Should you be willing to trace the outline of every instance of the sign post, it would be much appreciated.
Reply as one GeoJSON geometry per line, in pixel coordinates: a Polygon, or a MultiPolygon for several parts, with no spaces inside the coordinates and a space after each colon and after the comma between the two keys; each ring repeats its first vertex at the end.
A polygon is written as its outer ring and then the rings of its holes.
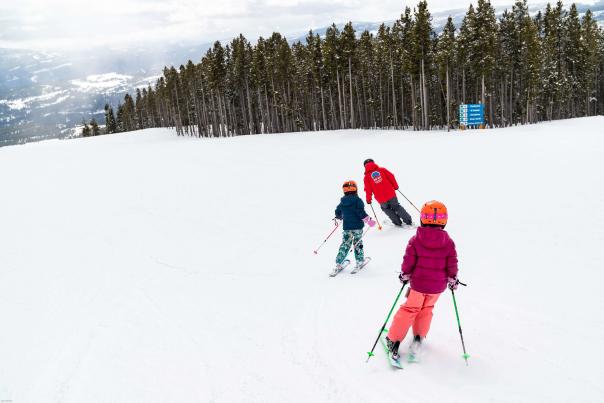
{"type": "Polygon", "coordinates": [[[460,128],[463,130],[469,127],[477,127],[484,128],[485,123],[484,110],[484,104],[461,104],[459,107],[459,116],[460,128]]]}

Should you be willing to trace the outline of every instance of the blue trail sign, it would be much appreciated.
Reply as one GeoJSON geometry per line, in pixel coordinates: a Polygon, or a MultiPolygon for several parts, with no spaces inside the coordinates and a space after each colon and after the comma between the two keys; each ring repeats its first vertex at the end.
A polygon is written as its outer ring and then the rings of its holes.
{"type": "Polygon", "coordinates": [[[459,107],[459,121],[461,126],[481,126],[485,124],[484,111],[484,104],[461,104],[459,107]]]}

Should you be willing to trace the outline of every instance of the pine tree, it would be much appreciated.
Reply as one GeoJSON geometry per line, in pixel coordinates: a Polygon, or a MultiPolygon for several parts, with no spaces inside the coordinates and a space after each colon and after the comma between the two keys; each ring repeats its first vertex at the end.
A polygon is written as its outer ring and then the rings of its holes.
{"type": "Polygon", "coordinates": [[[118,107],[116,117],[116,128],[115,133],[117,133],[126,131],[126,129],[124,121],[124,106],[120,103],[118,103],[118,107]]]}
{"type": "MultiPolygon", "coordinates": [[[[353,100],[353,60],[355,60],[356,42],[355,31],[351,22],[350,22],[345,25],[340,37],[340,43],[342,54],[342,59],[346,62],[347,66],[348,75],[347,75],[349,87],[348,95],[350,108],[348,114],[348,122],[350,128],[355,128],[354,104],[353,100]]],[[[356,73],[356,64],[354,70],[356,73]]]]}
{"type": "Polygon", "coordinates": [[[117,129],[116,124],[115,116],[112,108],[109,104],[105,104],[105,127],[106,125],[105,132],[108,134],[115,133],[117,129]]]}
{"type": "Polygon", "coordinates": [[[569,78],[570,95],[567,99],[569,112],[571,117],[576,117],[581,114],[577,107],[583,104],[580,88],[580,79],[581,69],[583,62],[584,48],[584,44],[581,37],[582,33],[578,12],[575,4],[573,3],[564,22],[565,37],[567,38],[567,45],[565,48],[564,55],[566,66],[566,72],[569,78]]]}
{"type": "Polygon", "coordinates": [[[87,137],[91,136],[91,129],[85,121],[83,119],[82,124],[83,126],[81,134],[82,137],[87,137]]]}
{"type": "Polygon", "coordinates": [[[98,123],[97,123],[95,118],[92,118],[90,122],[90,135],[92,136],[96,136],[100,135],[100,129],[98,123]]]}
{"type": "Polygon", "coordinates": [[[585,102],[585,115],[588,116],[596,114],[597,88],[597,72],[601,57],[599,51],[601,31],[596,22],[591,11],[587,10],[582,20],[581,25],[582,50],[583,54],[581,59],[582,63],[578,78],[580,87],[583,91],[585,102]]]}
{"type": "Polygon", "coordinates": [[[429,105],[428,90],[429,80],[428,78],[431,74],[431,69],[433,55],[431,38],[434,33],[432,28],[431,21],[432,18],[428,10],[427,1],[421,0],[418,5],[415,11],[415,21],[412,28],[413,54],[413,58],[416,62],[414,68],[418,77],[418,90],[420,102],[420,109],[422,113],[421,129],[429,129],[431,125],[429,118],[429,105]]]}
{"type": "Polygon", "coordinates": [[[455,59],[455,27],[451,16],[449,16],[442,32],[439,38],[436,57],[439,68],[440,78],[445,80],[445,86],[446,92],[445,99],[447,122],[447,130],[449,130],[451,126],[451,116],[450,118],[451,100],[450,71],[455,59]]]}
{"type": "Polygon", "coordinates": [[[482,103],[488,111],[490,126],[494,125],[493,124],[492,96],[489,96],[489,105],[486,104],[487,91],[492,89],[492,75],[494,71],[497,41],[497,29],[495,12],[489,0],[478,0],[474,22],[474,30],[476,37],[472,51],[471,61],[480,80],[481,95],[480,99],[482,103]]]}
{"type": "Polygon", "coordinates": [[[477,36],[475,30],[476,25],[475,20],[475,11],[473,6],[471,3],[467,12],[463,19],[459,34],[456,43],[457,66],[461,75],[461,87],[459,91],[461,104],[469,103],[472,99],[469,95],[473,93],[468,88],[471,82],[472,68],[471,62],[474,58],[473,53],[474,49],[473,45],[477,36]]]}
{"type": "Polygon", "coordinates": [[[185,65],[166,67],[155,85],[135,91],[135,97],[126,94],[114,114],[110,104],[105,107],[106,133],[153,127],[171,127],[180,135],[215,137],[248,134],[350,128],[404,128],[425,129],[457,126],[454,110],[461,103],[485,103],[488,123],[492,127],[595,114],[604,109],[604,35],[589,11],[581,18],[575,5],[567,12],[560,1],[531,17],[525,0],[519,0],[497,20],[489,0],[479,0],[475,9],[471,4],[458,30],[450,18],[439,35],[434,32],[426,1],[421,1],[413,11],[408,6],[393,24],[382,24],[375,34],[365,31],[358,35],[350,22],[340,31],[334,24],[328,28],[324,38],[310,31],[304,43],[289,43],[279,32],[251,43],[241,34],[225,45],[217,41],[196,64],[190,60],[185,65]]]}
{"type": "Polygon", "coordinates": [[[523,45],[521,53],[524,64],[523,74],[526,88],[526,123],[533,123],[537,121],[538,106],[536,104],[536,100],[539,95],[539,74],[541,70],[541,47],[538,28],[537,25],[531,17],[527,15],[524,21],[520,35],[521,35],[523,45]]]}

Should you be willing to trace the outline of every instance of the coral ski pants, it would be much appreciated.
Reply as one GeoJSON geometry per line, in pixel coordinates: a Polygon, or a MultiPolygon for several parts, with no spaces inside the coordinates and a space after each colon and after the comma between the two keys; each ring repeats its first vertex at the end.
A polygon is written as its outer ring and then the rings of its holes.
{"type": "Polygon", "coordinates": [[[393,341],[402,341],[405,337],[410,326],[412,326],[414,335],[418,335],[424,338],[427,334],[429,330],[433,314],[432,312],[435,304],[441,294],[424,294],[411,289],[409,293],[406,301],[399,309],[395,315],[388,333],[388,338],[393,341]]]}

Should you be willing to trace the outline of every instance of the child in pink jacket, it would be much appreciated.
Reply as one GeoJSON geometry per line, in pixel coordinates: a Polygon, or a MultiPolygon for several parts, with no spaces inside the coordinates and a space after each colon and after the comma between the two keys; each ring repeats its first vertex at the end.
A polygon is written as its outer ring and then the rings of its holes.
{"type": "Polygon", "coordinates": [[[398,278],[404,284],[410,281],[410,289],[407,294],[407,299],[395,315],[386,338],[387,345],[394,359],[399,360],[398,348],[411,326],[414,338],[413,345],[419,345],[428,333],[433,315],[432,310],[441,293],[446,289],[447,285],[452,289],[457,289],[458,260],[454,242],[444,229],[448,218],[446,206],[442,203],[437,201],[429,201],[421,208],[421,226],[417,230],[416,235],[411,238],[407,246],[402,265],[402,271],[398,278]]]}

